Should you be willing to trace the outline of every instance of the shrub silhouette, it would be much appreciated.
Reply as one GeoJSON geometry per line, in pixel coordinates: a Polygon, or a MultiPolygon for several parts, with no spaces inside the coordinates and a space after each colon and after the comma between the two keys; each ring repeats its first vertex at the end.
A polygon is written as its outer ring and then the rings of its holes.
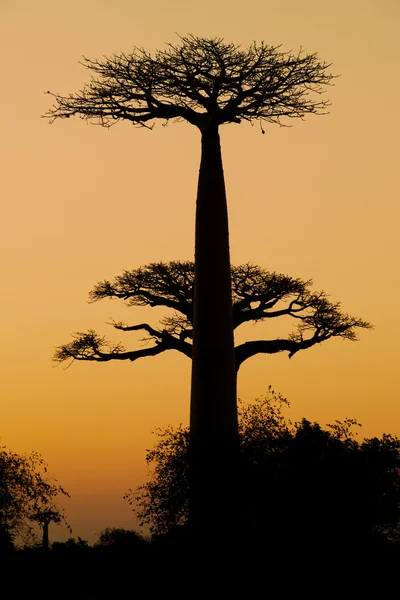
{"type": "MultiPolygon", "coordinates": [[[[349,550],[357,546],[396,538],[400,517],[400,475],[399,471],[400,439],[389,434],[360,441],[356,440],[359,423],[349,418],[324,427],[304,419],[294,424],[283,416],[283,409],[288,402],[270,389],[266,396],[247,406],[241,407],[239,420],[243,485],[240,499],[244,529],[238,532],[238,538],[254,546],[258,544],[257,540],[266,540],[270,546],[292,551],[308,548],[317,553],[323,548],[333,550],[346,545],[349,550]]],[[[126,496],[144,525],[148,525],[156,540],[163,536],[177,540],[179,530],[186,527],[189,495],[187,457],[189,432],[181,426],[157,431],[159,440],[155,447],[147,452],[146,460],[153,469],[149,481],[135,490],[130,490],[126,496]]]]}

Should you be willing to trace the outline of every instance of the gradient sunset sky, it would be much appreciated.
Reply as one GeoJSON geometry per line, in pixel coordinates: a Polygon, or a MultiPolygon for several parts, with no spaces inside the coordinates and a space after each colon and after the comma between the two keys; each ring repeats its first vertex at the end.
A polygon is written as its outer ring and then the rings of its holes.
{"type": "MultiPolygon", "coordinates": [[[[222,38],[246,47],[253,41],[282,46],[283,50],[315,52],[340,76],[326,92],[332,103],[329,115],[292,122],[293,128],[265,127],[266,135],[248,124],[223,126],[221,136],[229,209],[232,264],[251,262],[270,270],[314,281],[314,290],[324,290],[348,313],[372,322],[374,331],[361,331],[357,343],[333,339],[296,355],[260,355],[246,362],[239,372],[239,397],[246,403],[264,394],[270,384],[291,402],[291,419],[309,418],[323,424],[350,416],[363,423],[362,435],[400,434],[399,279],[399,109],[400,5],[398,0],[289,0],[285,2],[218,0],[155,0],[150,3],[127,0],[0,0],[1,86],[1,305],[2,325],[0,353],[1,442],[15,452],[40,451],[51,471],[72,496],[64,505],[74,535],[90,540],[105,527],[134,527],[138,526],[122,494],[146,480],[145,450],[155,443],[154,428],[189,422],[190,360],[175,352],[138,361],[101,364],[75,362],[68,370],[51,362],[54,347],[70,340],[70,333],[90,328],[133,349],[139,346],[133,334],[115,332],[106,324],[113,318],[135,323],[148,320],[155,325],[163,311],[126,307],[117,301],[88,304],[88,293],[95,283],[151,262],[193,259],[195,198],[200,151],[200,133],[188,124],[155,125],[153,132],[123,122],[106,131],[76,118],[50,124],[40,116],[52,106],[47,90],[64,94],[79,91],[90,75],[78,62],[83,55],[93,59],[141,46],[151,51],[179,41],[175,33],[222,38]]],[[[277,324],[243,326],[237,336],[238,341],[287,333],[277,324]]],[[[64,539],[69,532],[53,527],[50,537],[64,539]]]]}

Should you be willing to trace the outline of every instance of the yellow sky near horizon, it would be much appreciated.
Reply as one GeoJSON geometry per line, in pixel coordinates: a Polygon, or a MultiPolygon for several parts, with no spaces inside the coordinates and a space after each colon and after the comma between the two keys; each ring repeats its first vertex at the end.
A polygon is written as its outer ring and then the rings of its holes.
{"type": "MultiPolygon", "coordinates": [[[[65,506],[74,535],[88,538],[108,526],[136,527],[123,493],[147,479],[143,453],[156,439],[150,435],[154,428],[188,422],[190,360],[173,352],[133,363],[75,364],[66,370],[51,363],[54,346],[69,340],[70,333],[91,328],[134,349],[136,339],[114,334],[107,324],[112,317],[135,323],[149,318],[156,324],[155,312],[105,301],[88,305],[88,292],[96,282],[151,262],[193,259],[194,210],[200,148],[198,131],[186,124],[156,125],[152,132],[121,123],[107,131],[74,118],[49,125],[41,116],[52,104],[46,90],[63,93],[78,91],[89,78],[79,61],[82,55],[92,58],[138,47],[154,50],[177,40],[175,32],[218,37],[246,46],[254,40],[319,54],[339,77],[327,92],[332,104],[329,115],[293,122],[291,128],[265,127],[266,135],[247,124],[222,127],[221,137],[229,208],[232,263],[252,262],[272,271],[313,280],[315,290],[323,289],[349,313],[372,322],[374,331],[361,331],[359,343],[331,340],[288,359],[286,355],[258,356],[243,364],[239,374],[239,395],[245,402],[263,394],[270,384],[291,402],[291,417],[329,422],[346,417],[358,418],[367,437],[389,432],[400,436],[398,322],[399,270],[399,150],[398,75],[400,6],[396,0],[275,2],[250,0],[246,3],[177,0],[167,3],[155,0],[148,11],[143,3],[125,0],[71,0],[67,4],[48,0],[0,0],[0,43],[2,48],[0,182],[2,217],[0,221],[2,336],[0,351],[1,441],[14,451],[41,451],[51,470],[72,496],[65,506]]],[[[271,330],[269,325],[243,327],[237,338],[256,337],[271,330]]],[[[50,535],[65,537],[68,533],[54,529],[50,535]]]]}

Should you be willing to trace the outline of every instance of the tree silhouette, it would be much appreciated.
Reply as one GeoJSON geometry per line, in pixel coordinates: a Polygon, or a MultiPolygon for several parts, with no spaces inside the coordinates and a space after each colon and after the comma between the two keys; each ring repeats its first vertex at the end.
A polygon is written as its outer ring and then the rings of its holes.
{"type": "Polygon", "coordinates": [[[95,545],[96,548],[101,549],[117,551],[118,552],[144,550],[148,545],[148,543],[143,536],[134,530],[128,530],[124,528],[107,528],[100,533],[99,538],[95,545]]]}
{"type": "MultiPolygon", "coordinates": [[[[269,388],[265,396],[239,409],[239,428],[246,494],[240,508],[245,526],[242,537],[246,540],[246,552],[250,552],[252,544],[258,555],[263,543],[263,553],[284,551],[285,559],[294,551],[307,552],[314,547],[314,553],[342,551],[360,551],[364,544],[370,547],[379,539],[397,538],[400,521],[400,471],[398,467],[400,455],[400,439],[388,434],[358,441],[354,429],[361,426],[353,419],[345,419],[323,427],[306,419],[293,423],[285,417],[282,409],[289,406],[287,400],[269,388]]],[[[189,429],[180,426],[157,430],[158,442],[146,454],[146,460],[151,470],[149,481],[135,490],[129,490],[125,497],[134,508],[142,525],[149,526],[154,538],[165,536],[170,539],[179,539],[178,532],[184,532],[187,523],[189,499],[188,457],[189,445],[189,429]]]]}
{"type": "Polygon", "coordinates": [[[54,542],[51,548],[53,556],[59,556],[64,557],[70,555],[77,555],[79,556],[86,555],[90,552],[91,548],[88,541],[83,539],[79,537],[76,539],[71,537],[64,542],[54,542]]]}
{"type": "Polygon", "coordinates": [[[16,536],[32,538],[33,530],[29,523],[33,521],[42,526],[44,546],[48,545],[48,525],[50,521],[59,523],[63,521],[67,524],[62,510],[56,504],[57,497],[69,494],[55,481],[49,480],[46,476],[47,468],[41,456],[35,452],[25,455],[14,453],[3,447],[0,451],[0,540],[7,540],[12,541],[16,536]]]}
{"type": "Polygon", "coordinates": [[[191,519],[194,532],[200,535],[225,521],[227,532],[236,510],[228,499],[234,497],[239,446],[236,398],[236,386],[227,207],[219,133],[219,127],[224,124],[258,120],[263,132],[262,123],[282,124],[281,119],[303,118],[306,114],[323,114],[328,103],[320,97],[325,85],[331,82],[327,64],[318,60],[317,54],[294,54],[282,52],[279,47],[253,43],[247,50],[218,38],[202,38],[191,35],[180,38],[181,45],[171,45],[153,55],[137,47],[131,54],[123,53],[99,60],[84,59],[83,64],[94,76],[80,92],[66,96],[54,94],[55,103],[45,116],[52,120],[76,116],[108,127],[121,120],[126,120],[140,126],[152,128],[154,120],[171,121],[185,121],[195,126],[201,133],[201,158],[197,192],[195,236],[195,292],[193,306],[193,335],[190,425],[191,435],[191,464],[192,482],[191,519]],[[216,497],[219,498],[219,511],[214,523],[216,497]]]}
{"type": "Polygon", "coordinates": [[[36,508],[29,516],[29,520],[38,524],[42,530],[42,550],[48,551],[50,547],[49,540],[49,529],[50,523],[60,524],[64,521],[71,532],[71,528],[66,522],[62,510],[53,505],[49,506],[43,505],[39,508],[36,508]]]}
{"type": "MultiPolygon", "coordinates": [[[[125,332],[144,332],[147,336],[141,340],[147,344],[138,350],[126,351],[122,344],[111,344],[92,330],[82,333],[76,333],[72,342],[59,346],[53,356],[56,361],[74,360],[105,362],[112,360],[125,360],[134,361],[143,357],[154,356],[168,350],[176,350],[188,357],[192,358],[194,281],[195,271],[193,262],[154,263],[126,272],[111,281],[99,282],[89,294],[92,302],[107,298],[124,300],[128,306],[165,307],[174,311],[172,315],[163,318],[156,328],[147,323],[128,325],[122,322],[113,322],[113,328],[125,332]]],[[[245,342],[235,347],[235,367],[237,372],[245,360],[259,353],[271,354],[279,352],[287,352],[289,357],[300,351],[334,337],[356,340],[355,328],[370,328],[369,323],[341,312],[339,303],[331,303],[324,292],[310,292],[311,280],[294,279],[285,275],[269,272],[255,265],[246,264],[231,268],[233,322],[234,329],[247,322],[256,322],[283,317],[290,317],[296,325],[294,331],[282,338],[245,342]]]]}

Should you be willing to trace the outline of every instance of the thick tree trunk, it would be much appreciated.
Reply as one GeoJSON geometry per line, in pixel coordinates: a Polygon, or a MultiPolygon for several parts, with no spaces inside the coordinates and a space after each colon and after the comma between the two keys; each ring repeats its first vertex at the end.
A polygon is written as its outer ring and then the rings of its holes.
{"type": "Polygon", "coordinates": [[[190,428],[190,486],[189,527],[195,540],[199,541],[207,537],[211,544],[210,535],[226,539],[231,529],[236,529],[232,519],[237,519],[236,504],[239,449],[232,307],[228,220],[224,178],[218,127],[214,126],[202,131],[202,148],[196,210],[195,260],[192,377],[190,428]]]}

